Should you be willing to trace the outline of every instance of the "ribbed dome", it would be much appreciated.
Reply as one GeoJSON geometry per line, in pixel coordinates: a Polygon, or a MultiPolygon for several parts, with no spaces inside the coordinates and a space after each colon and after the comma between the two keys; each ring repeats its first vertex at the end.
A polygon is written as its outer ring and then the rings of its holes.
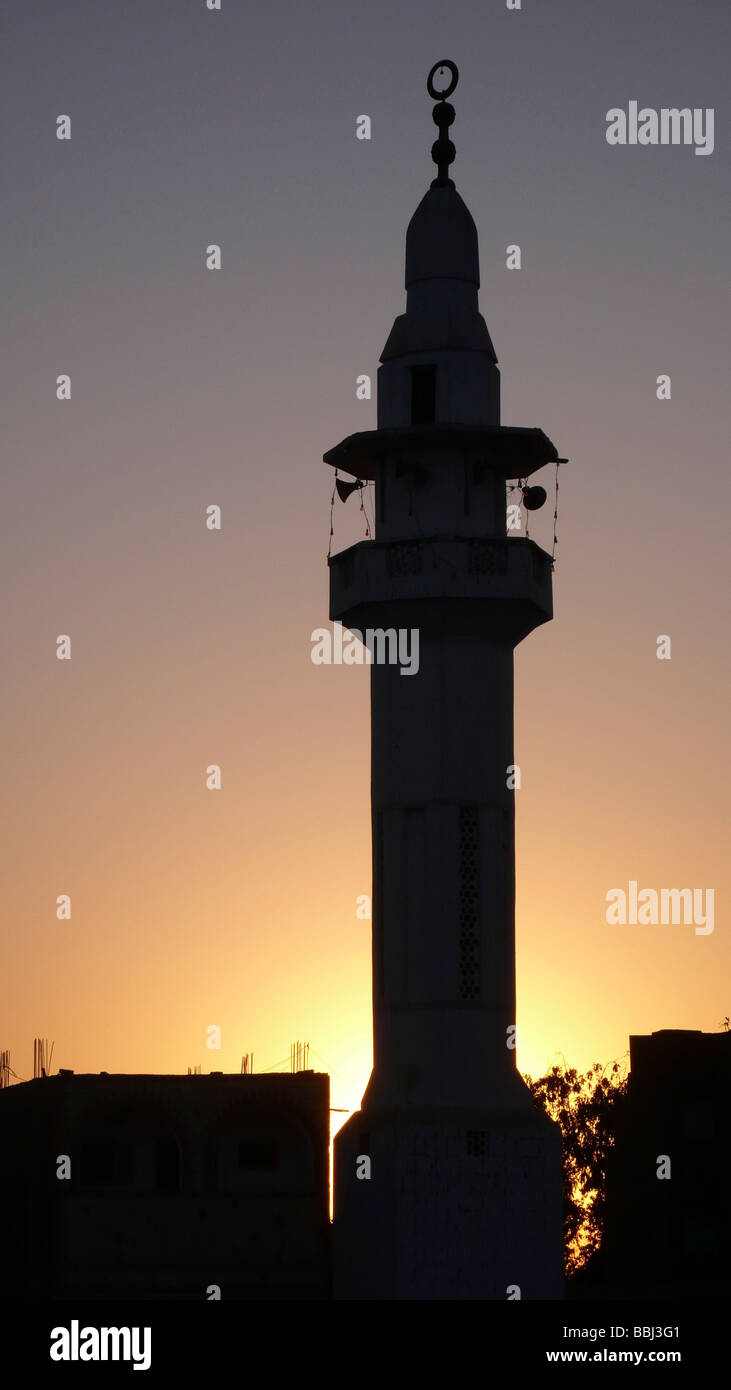
{"type": "Polygon", "coordinates": [[[465,281],[479,287],[479,259],[477,230],[471,214],[456,189],[450,185],[430,187],[412,217],[407,230],[405,284],[407,290],[416,282],[433,279],[449,279],[465,281]]]}

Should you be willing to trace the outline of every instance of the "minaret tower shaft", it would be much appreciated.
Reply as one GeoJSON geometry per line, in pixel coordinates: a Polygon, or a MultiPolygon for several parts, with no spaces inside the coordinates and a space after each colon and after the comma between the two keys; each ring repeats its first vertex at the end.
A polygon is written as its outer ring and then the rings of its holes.
{"type": "Polygon", "coordinates": [[[438,173],[410,222],[406,240],[406,312],[396,319],[381,357],[378,379],[378,429],[351,435],[323,457],[340,471],[375,482],[376,534],[330,558],[330,616],[350,630],[418,631],[418,671],[374,659],[371,667],[374,1068],[360,1109],[335,1140],[335,1296],[344,1298],[480,1298],[561,1297],[561,1177],[559,1132],[535,1107],[515,1063],[515,1013],[513,651],[526,634],[552,617],[551,558],[530,540],[506,537],[506,478],[526,477],[559,455],[541,430],[501,427],[497,357],[478,305],[479,263],[476,225],[447,172],[456,152],[447,132],[456,114],[447,99],[457,82],[456,67],[445,60],[433,68],[428,81],[439,136],[431,151],[438,173]]]}

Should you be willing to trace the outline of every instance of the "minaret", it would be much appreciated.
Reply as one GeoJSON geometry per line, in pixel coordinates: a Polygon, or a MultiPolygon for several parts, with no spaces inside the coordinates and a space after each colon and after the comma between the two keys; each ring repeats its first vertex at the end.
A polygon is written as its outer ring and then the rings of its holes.
{"type": "Polygon", "coordinates": [[[513,648],[552,614],[551,557],[529,539],[506,536],[506,479],[524,478],[559,456],[541,429],[501,427],[497,358],[478,304],[479,269],[476,224],[447,172],[456,152],[447,134],[456,113],[447,99],[458,82],[456,66],[445,60],[433,67],[427,82],[440,135],[431,150],[438,172],[409,223],[406,240],[406,312],[396,319],[380,360],[377,429],[353,434],[323,456],[339,472],[375,482],[376,535],[330,558],[330,617],[351,630],[418,630],[418,672],[374,658],[371,666],[374,1068],[361,1105],[335,1139],[334,1296],[353,1299],[542,1299],[562,1297],[562,1188],[559,1132],[536,1107],[515,1065],[515,1024],[513,648]]]}

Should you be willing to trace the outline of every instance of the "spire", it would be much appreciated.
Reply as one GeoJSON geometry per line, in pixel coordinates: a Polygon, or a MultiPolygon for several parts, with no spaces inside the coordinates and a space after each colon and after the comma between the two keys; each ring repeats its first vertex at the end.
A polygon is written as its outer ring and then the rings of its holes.
{"type": "Polygon", "coordinates": [[[499,377],[496,354],[477,299],[480,282],[477,226],[448,173],[457,153],[448,132],[455,119],[455,109],[447,99],[458,83],[458,69],[451,60],[442,60],[433,66],[427,78],[427,90],[436,104],[431,115],[440,132],[430,151],[438,172],[410,220],[406,235],[405,286],[407,293],[406,312],[397,317],[380,358],[383,367],[379,376],[379,425],[407,424],[391,390],[390,373],[386,369],[401,362],[406,368],[430,360],[442,365],[436,420],[445,422],[482,425],[499,423],[499,377]]]}
{"type": "Polygon", "coordinates": [[[470,291],[462,288],[454,289],[453,306],[478,312],[476,291],[480,285],[477,229],[471,215],[447,172],[456,155],[455,146],[447,133],[455,118],[455,108],[445,99],[455,90],[458,80],[457,66],[449,60],[442,60],[431,68],[427,80],[427,90],[435,103],[432,116],[440,134],[432,146],[431,155],[437,167],[437,175],[413,216],[407,230],[405,284],[407,291],[420,282],[430,280],[455,281],[474,288],[470,291]]]}

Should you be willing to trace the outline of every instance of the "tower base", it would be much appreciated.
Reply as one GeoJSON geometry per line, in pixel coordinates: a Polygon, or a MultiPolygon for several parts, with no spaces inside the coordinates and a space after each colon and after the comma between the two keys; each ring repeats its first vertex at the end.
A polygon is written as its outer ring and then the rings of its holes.
{"type": "Polygon", "coordinates": [[[335,1138],[334,1298],[339,1299],[490,1300],[563,1298],[563,1211],[560,1131],[540,1111],[484,1109],[377,1110],[367,1108],[353,1115],[335,1138]]]}

